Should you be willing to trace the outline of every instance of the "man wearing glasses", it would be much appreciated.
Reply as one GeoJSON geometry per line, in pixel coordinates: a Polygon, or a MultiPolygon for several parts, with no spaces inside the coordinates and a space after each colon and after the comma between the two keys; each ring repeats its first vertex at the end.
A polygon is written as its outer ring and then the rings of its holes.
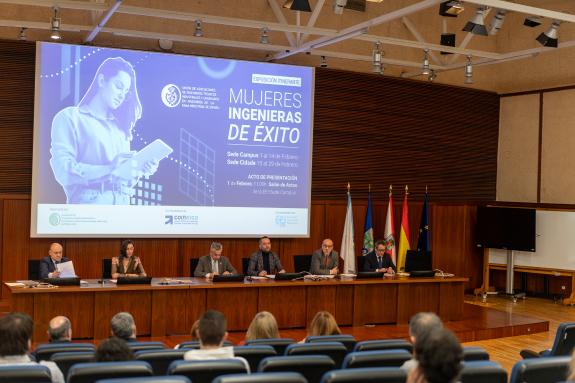
{"type": "Polygon", "coordinates": [[[391,274],[395,273],[396,267],[392,260],[390,255],[385,252],[386,248],[385,241],[379,239],[375,244],[375,250],[366,255],[364,266],[364,271],[371,271],[382,272],[386,273],[391,274]]]}

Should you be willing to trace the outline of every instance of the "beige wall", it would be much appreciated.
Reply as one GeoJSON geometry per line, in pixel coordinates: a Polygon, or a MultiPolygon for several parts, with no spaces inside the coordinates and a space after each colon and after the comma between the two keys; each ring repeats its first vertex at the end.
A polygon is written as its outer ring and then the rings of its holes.
{"type": "Polygon", "coordinates": [[[500,126],[498,156],[497,201],[534,202],[556,204],[575,204],[575,108],[575,88],[567,90],[545,91],[524,95],[502,97],[500,104],[500,126]],[[539,132],[541,132],[541,154],[539,159],[539,132]],[[540,178],[540,190],[536,189],[540,178]],[[540,96],[542,95],[542,105],[540,106],[540,96]],[[541,119],[539,115],[540,107],[542,112],[541,119]]]}
{"type": "Polygon", "coordinates": [[[539,93],[519,96],[502,97],[500,103],[500,120],[497,175],[497,190],[496,197],[498,201],[537,202],[538,155],[539,133],[539,93]]]}

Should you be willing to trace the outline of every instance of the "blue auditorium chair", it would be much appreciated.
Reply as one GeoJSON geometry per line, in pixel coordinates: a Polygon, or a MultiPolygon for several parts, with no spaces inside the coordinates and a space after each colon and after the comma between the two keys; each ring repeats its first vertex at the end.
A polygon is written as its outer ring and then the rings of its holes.
{"type": "Polygon", "coordinates": [[[322,378],[321,383],[405,383],[407,376],[407,372],[399,368],[387,367],[378,367],[376,368],[367,368],[347,369],[328,371],[322,378]]]}
{"type": "Polygon", "coordinates": [[[554,383],[566,379],[568,372],[571,359],[569,356],[559,356],[553,357],[532,358],[518,361],[513,367],[511,373],[510,383],[554,383]]]}
{"type": "Polygon", "coordinates": [[[352,351],[358,352],[359,351],[369,351],[394,349],[403,349],[412,354],[413,349],[413,345],[409,342],[403,339],[387,339],[383,340],[371,340],[358,342],[352,351]]]}
{"type": "Polygon", "coordinates": [[[243,361],[236,359],[214,359],[210,360],[180,360],[172,362],[168,369],[168,375],[180,375],[188,377],[193,383],[210,383],[217,377],[221,375],[244,373],[248,373],[247,368],[243,361]]]}
{"type": "Polygon", "coordinates": [[[467,361],[463,362],[463,366],[460,377],[460,383],[507,383],[507,371],[502,366],[495,362],[483,360],[477,360],[473,361],[467,361]]]}
{"type": "Polygon", "coordinates": [[[277,356],[275,349],[269,345],[251,345],[247,346],[237,346],[233,348],[235,357],[242,357],[247,360],[247,361],[250,366],[251,371],[257,371],[258,365],[264,358],[272,356],[277,356]]]}
{"type": "Polygon", "coordinates": [[[304,376],[295,372],[269,372],[265,373],[237,374],[220,376],[213,381],[213,383],[308,383],[304,376]]]}
{"type": "Polygon", "coordinates": [[[73,365],[68,372],[67,383],[92,383],[107,378],[142,377],[154,375],[151,367],[147,362],[137,361],[123,361],[121,362],[107,362],[85,363],[81,363],[73,365]]]}
{"type": "Polygon", "coordinates": [[[558,326],[554,342],[552,348],[550,349],[539,352],[540,353],[530,350],[523,350],[519,353],[524,359],[551,356],[555,356],[570,355],[572,352],[575,345],[575,322],[565,322],[558,326]]]}
{"type": "Polygon", "coordinates": [[[357,342],[355,338],[351,335],[347,334],[340,334],[336,335],[312,336],[308,336],[306,339],[306,343],[329,342],[339,342],[343,344],[347,347],[348,352],[352,352],[355,347],[357,342]]]}
{"type": "Polygon", "coordinates": [[[267,339],[263,339],[247,340],[245,345],[269,345],[273,347],[276,351],[277,355],[284,355],[286,348],[291,344],[295,343],[295,340],[290,338],[271,338],[267,339]]]}
{"type": "Polygon", "coordinates": [[[352,368],[350,369],[369,367],[401,367],[404,363],[412,358],[412,354],[405,350],[397,349],[399,350],[381,350],[369,351],[353,352],[348,354],[343,361],[342,368],[352,368]]]}
{"type": "Polygon", "coordinates": [[[14,365],[0,366],[0,383],[52,383],[51,373],[48,367],[39,364],[37,365],[14,365]]]}
{"type": "Polygon", "coordinates": [[[268,357],[261,361],[257,372],[296,372],[301,374],[311,383],[320,381],[323,374],[335,368],[335,363],[331,358],[325,355],[300,355],[296,356],[286,356],[268,357]]]}
{"type": "Polygon", "coordinates": [[[315,343],[298,343],[289,345],[285,351],[285,355],[327,355],[334,361],[336,368],[340,367],[347,353],[347,348],[341,342],[319,342],[315,343]]]}

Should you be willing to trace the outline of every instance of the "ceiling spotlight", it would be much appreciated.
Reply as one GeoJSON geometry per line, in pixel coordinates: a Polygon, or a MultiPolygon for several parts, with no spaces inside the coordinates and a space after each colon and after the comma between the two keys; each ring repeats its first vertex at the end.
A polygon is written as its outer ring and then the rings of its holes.
{"type": "Polygon", "coordinates": [[[524,19],[524,21],[523,25],[532,28],[541,25],[541,17],[539,16],[529,16],[524,19]]]}
{"type": "Polygon", "coordinates": [[[445,1],[440,4],[439,14],[442,16],[451,17],[457,17],[457,15],[464,11],[464,6],[461,1],[453,0],[449,1],[445,1]]]}
{"type": "Polygon", "coordinates": [[[265,27],[261,29],[261,33],[260,42],[262,44],[268,44],[269,42],[268,29],[269,28],[265,27]]]}
{"type": "Polygon", "coordinates": [[[382,53],[380,49],[380,42],[376,42],[374,48],[372,52],[373,65],[372,70],[373,73],[382,74],[382,62],[381,64],[382,53]]]}
{"type": "Polygon", "coordinates": [[[55,6],[53,9],[54,14],[51,20],[51,36],[50,34],[51,39],[56,40],[60,40],[62,37],[60,32],[61,20],[59,17],[59,8],[55,6]]]}
{"type": "Polygon", "coordinates": [[[547,47],[551,47],[558,48],[558,29],[560,25],[560,21],[554,19],[549,28],[544,32],[539,35],[536,40],[542,45],[547,47]]]}
{"type": "Polygon", "coordinates": [[[424,52],[424,57],[423,61],[421,74],[425,75],[429,75],[430,73],[429,54],[429,49],[425,49],[424,52]]]}
{"type": "Polygon", "coordinates": [[[27,39],[27,34],[26,36],[27,29],[26,27],[22,27],[20,30],[19,35],[19,40],[24,41],[28,40],[27,39]]]}
{"type": "Polygon", "coordinates": [[[468,55],[467,58],[467,62],[465,66],[465,78],[464,83],[467,84],[472,84],[473,82],[473,70],[472,63],[471,59],[472,59],[471,55],[468,55]]]}
{"type": "Polygon", "coordinates": [[[430,72],[428,76],[428,80],[431,82],[433,82],[437,77],[437,72],[436,74],[435,70],[430,70],[430,72]]]}
{"type": "Polygon", "coordinates": [[[343,14],[343,11],[347,4],[347,0],[334,0],[333,3],[333,11],[334,13],[339,15],[343,14]]]}
{"type": "Polygon", "coordinates": [[[462,30],[464,31],[473,33],[473,34],[486,36],[488,35],[487,30],[485,26],[484,19],[484,15],[485,7],[480,7],[476,9],[476,13],[472,20],[468,22],[462,30]]]}
{"type": "Polygon", "coordinates": [[[199,19],[195,21],[195,27],[194,36],[197,37],[203,37],[202,24],[200,19],[199,19]]]}
{"type": "Polygon", "coordinates": [[[502,26],[505,18],[506,12],[505,10],[499,9],[495,14],[492,19],[491,26],[489,32],[490,35],[495,35],[498,33],[502,26]]]}
{"type": "Polygon", "coordinates": [[[328,67],[327,63],[326,56],[321,56],[321,60],[320,67],[322,68],[326,68],[328,67]]]}
{"type": "Polygon", "coordinates": [[[282,7],[297,11],[312,12],[309,2],[309,0],[287,0],[282,7]]]}

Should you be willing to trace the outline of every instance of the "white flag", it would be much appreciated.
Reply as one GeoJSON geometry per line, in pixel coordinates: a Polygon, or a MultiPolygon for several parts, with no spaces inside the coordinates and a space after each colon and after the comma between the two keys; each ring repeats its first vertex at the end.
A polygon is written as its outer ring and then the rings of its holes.
{"type": "Polygon", "coordinates": [[[351,197],[348,189],[348,201],[346,217],[344,227],[343,235],[341,245],[340,256],[344,262],[344,273],[356,273],[355,257],[354,234],[353,215],[351,197]]]}

